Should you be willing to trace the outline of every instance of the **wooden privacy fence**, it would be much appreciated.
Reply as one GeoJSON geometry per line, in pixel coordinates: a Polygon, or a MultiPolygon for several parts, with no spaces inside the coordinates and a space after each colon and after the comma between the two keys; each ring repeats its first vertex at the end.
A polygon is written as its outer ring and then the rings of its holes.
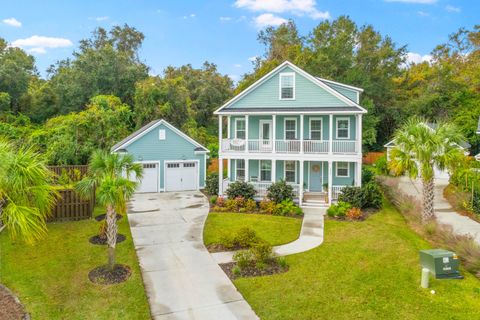
{"type": "MultiPolygon", "coordinates": [[[[84,219],[88,219],[92,217],[95,204],[95,195],[94,191],[88,199],[83,198],[72,188],[61,188],[58,190],[59,196],[55,205],[52,210],[51,214],[48,219],[49,222],[60,221],[75,221],[84,219]]],[[[63,166],[49,166],[49,169],[55,174],[54,183],[70,185],[80,180],[87,174],[88,166],[86,165],[67,165],[63,166]]]]}
{"type": "Polygon", "coordinates": [[[366,164],[371,164],[375,163],[378,159],[379,158],[385,155],[385,152],[369,152],[363,156],[363,163],[366,164]]]}

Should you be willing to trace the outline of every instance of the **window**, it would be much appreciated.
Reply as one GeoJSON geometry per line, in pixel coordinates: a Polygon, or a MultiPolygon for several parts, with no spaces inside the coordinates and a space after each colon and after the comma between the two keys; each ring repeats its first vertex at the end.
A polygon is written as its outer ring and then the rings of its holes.
{"type": "Polygon", "coordinates": [[[336,138],[339,139],[349,139],[350,137],[350,119],[348,118],[337,118],[336,121],[336,138]]]}
{"type": "Polygon", "coordinates": [[[280,100],[291,100],[295,99],[295,74],[293,73],[281,73],[280,76],[280,100]]]}
{"type": "Polygon", "coordinates": [[[143,164],[142,166],[144,169],[155,168],[156,168],[156,164],[152,163],[145,163],[147,164],[143,164]]]}
{"type": "Polygon", "coordinates": [[[336,173],[337,177],[349,177],[349,163],[347,162],[337,162],[336,167],[336,173]]]}
{"type": "Polygon", "coordinates": [[[164,129],[160,129],[159,132],[159,140],[165,140],[166,138],[166,133],[164,129]]]}
{"type": "Polygon", "coordinates": [[[188,167],[195,167],[195,163],[193,162],[187,162],[189,163],[185,163],[184,162],[183,167],[187,168],[188,167]]]}
{"type": "Polygon", "coordinates": [[[271,161],[269,160],[261,160],[260,163],[260,177],[261,181],[271,181],[271,161]]]}
{"type": "Polygon", "coordinates": [[[245,180],[245,160],[243,159],[237,159],[236,162],[236,180],[246,181],[245,180]]]}
{"type": "Polygon", "coordinates": [[[285,140],[296,140],[296,127],[297,122],[295,118],[293,119],[285,119],[284,126],[285,124],[285,129],[284,127],[285,133],[285,140]]]}
{"type": "Polygon", "coordinates": [[[322,140],[322,119],[310,119],[310,139],[313,140],[322,140]]]}
{"type": "Polygon", "coordinates": [[[288,182],[295,183],[296,181],[296,161],[285,161],[285,165],[284,169],[285,173],[285,181],[288,182]]]}
{"type": "Polygon", "coordinates": [[[167,168],[178,168],[180,167],[180,163],[168,163],[167,166],[167,168]]]}
{"type": "Polygon", "coordinates": [[[235,134],[235,138],[238,139],[245,139],[246,135],[245,120],[246,119],[236,119],[235,134]]]}

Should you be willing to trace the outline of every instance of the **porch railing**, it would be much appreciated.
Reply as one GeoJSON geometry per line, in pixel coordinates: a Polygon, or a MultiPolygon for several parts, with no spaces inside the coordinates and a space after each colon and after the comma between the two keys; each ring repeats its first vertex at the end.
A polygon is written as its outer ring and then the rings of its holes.
{"type": "MultiPolygon", "coordinates": [[[[253,185],[255,189],[256,193],[256,197],[262,198],[266,196],[268,187],[273,183],[271,182],[248,182],[248,183],[253,185]]],[[[300,193],[300,186],[299,184],[289,183],[293,188],[294,194],[296,198],[298,198],[300,193]]],[[[233,183],[227,179],[223,179],[223,191],[227,190],[230,183],[233,183]]]]}
{"type": "MultiPolygon", "coordinates": [[[[298,154],[302,153],[301,140],[276,140],[254,139],[221,139],[221,152],[239,152],[262,153],[298,154]]],[[[303,140],[303,153],[308,154],[322,154],[329,153],[330,140],[303,140]]],[[[359,152],[358,148],[358,144],[356,140],[332,140],[332,153],[337,154],[346,154],[359,152]]]]}
{"type": "Polygon", "coordinates": [[[343,188],[347,186],[341,185],[333,185],[332,188],[332,200],[338,200],[338,196],[339,196],[343,188]]]}

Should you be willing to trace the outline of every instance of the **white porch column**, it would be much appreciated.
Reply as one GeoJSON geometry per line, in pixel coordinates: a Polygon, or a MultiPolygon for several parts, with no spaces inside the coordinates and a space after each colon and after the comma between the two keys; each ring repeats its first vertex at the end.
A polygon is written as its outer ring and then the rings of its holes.
{"type": "MultiPolygon", "coordinates": [[[[276,159],[272,159],[271,162],[271,181],[272,183],[276,181],[276,159]]],[[[259,166],[259,170],[261,169],[259,166]]]]}
{"type": "Polygon", "coordinates": [[[230,139],[231,137],[231,117],[229,114],[227,117],[228,122],[227,120],[227,138],[230,139]]]}
{"type": "Polygon", "coordinates": [[[219,115],[219,125],[218,129],[219,141],[219,151],[221,152],[223,151],[223,147],[222,142],[223,135],[222,128],[223,130],[222,122],[223,120],[222,115],[219,115]]]}
{"type": "Polygon", "coordinates": [[[276,153],[276,114],[272,115],[272,144],[273,142],[272,151],[274,153],[276,153]]]}
{"type": "Polygon", "coordinates": [[[356,124],[357,131],[356,135],[357,143],[357,153],[362,153],[362,114],[358,114],[356,118],[357,119],[356,124]]]}
{"type": "Polygon", "coordinates": [[[334,161],[330,160],[328,162],[328,196],[329,204],[333,203],[332,202],[332,198],[333,194],[332,192],[333,176],[333,162],[334,161]]]}
{"type": "Polygon", "coordinates": [[[248,182],[249,180],[249,159],[246,159],[244,160],[245,164],[245,181],[248,182]]]}
{"type": "Polygon", "coordinates": [[[299,205],[301,206],[303,205],[303,201],[304,187],[303,189],[304,181],[304,160],[300,160],[300,168],[299,191],[299,205]]]}
{"type": "Polygon", "coordinates": [[[333,154],[333,114],[330,114],[329,117],[329,154],[333,154]]]}
{"type": "Polygon", "coordinates": [[[362,182],[361,180],[362,176],[362,160],[357,160],[357,161],[355,164],[356,169],[355,174],[355,185],[357,186],[361,186],[362,182]]]}
{"type": "Polygon", "coordinates": [[[223,158],[220,158],[219,156],[218,160],[219,176],[218,174],[219,180],[218,191],[218,195],[223,195],[223,158]]]}
{"type": "Polygon", "coordinates": [[[247,115],[245,115],[245,152],[248,152],[248,148],[249,132],[248,127],[249,129],[249,116],[247,115]]]}
{"type": "Polygon", "coordinates": [[[304,116],[302,113],[300,116],[300,153],[304,153],[304,120],[304,116]]]}
{"type": "Polygon", "coordinates": [[[227,158],[227,177],[229,180],[229,182],[232,177],[231,172],[232,174],[231,169],[231,159],[227,158]]]}

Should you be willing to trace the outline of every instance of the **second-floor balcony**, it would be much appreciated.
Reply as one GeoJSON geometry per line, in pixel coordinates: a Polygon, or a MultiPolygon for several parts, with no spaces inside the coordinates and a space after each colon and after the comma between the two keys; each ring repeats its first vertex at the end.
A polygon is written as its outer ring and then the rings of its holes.
{"type": "Polygon", "coordinates": [[[237,152],[260,153],[301,154],[326,154],[330,153],[339,154],[354,154],[359,152],[359,144],[357,140],[284,140],[237,139],[222,139],[221,148],[221,152],[237,152]]]}

